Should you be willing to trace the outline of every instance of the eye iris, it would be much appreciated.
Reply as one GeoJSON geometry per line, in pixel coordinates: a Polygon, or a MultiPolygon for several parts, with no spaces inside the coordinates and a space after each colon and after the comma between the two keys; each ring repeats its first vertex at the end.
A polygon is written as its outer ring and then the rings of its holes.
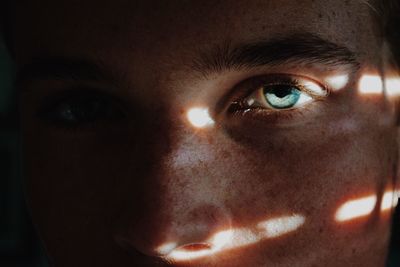
{"type": "Polygon", "coordinates": [[[73,126],[89,124],[99,121],[116,121],[124,117],[124,115],[121,111],[110,104],[107,100],[100,97],[92,96],[86,96],[76,96],[68,97],[54,103],[53,103],[39,111],[38,116],[50,122],[60,124],[66,126],[73,126]]]}
{"type": "Polygon", "coordinates": [[[81,98],[83,99],[78,99],[69,103],[62,103],[58,108],[58,112],[54,115],[60,120],[71,123],[85,123],[92,122],[100,118],[104,118],[107,112],[107,105],[103,101],[96,99],[91,99],[81,98]]]}
{"type": "Polygon", "coordinates": [[[299,99],[301,94],[300,90],[293,86],[287,85],[270,85],[265,87],[263,92],[266,100],[270,106],[271,105],[273,108],[280,109],[284,109],[292,107],[297,103],[299,99]]]}

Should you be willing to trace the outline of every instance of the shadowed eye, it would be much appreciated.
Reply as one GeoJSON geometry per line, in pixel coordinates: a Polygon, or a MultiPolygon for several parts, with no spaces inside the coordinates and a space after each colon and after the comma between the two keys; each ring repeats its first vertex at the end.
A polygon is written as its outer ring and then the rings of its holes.
{"type": "Polygon", "coordinates": [[[48,100],[46,104],[38,111],[38,116],[48,122],[58,126],[71,127],[79,127],[100,122],[111,122],[116,121],[124,117],[124,113],[116,106],[110,97],[94,92],[83,92],[75,91],[59,97],[54,100],[48,100]]]}
{"type": "Polygon", "coordinates": [[[316,82],[305,78],[295,78],[283,75],[279,75],[272,78],[267,78],[263,80],[255,88],[249,96],[245,98],[242,104],[242,107],[252,108],[253,107],[274,110],[282,110],[300,107],[318,98],[324,97],[328,94],[327,90],[316,82]]]}

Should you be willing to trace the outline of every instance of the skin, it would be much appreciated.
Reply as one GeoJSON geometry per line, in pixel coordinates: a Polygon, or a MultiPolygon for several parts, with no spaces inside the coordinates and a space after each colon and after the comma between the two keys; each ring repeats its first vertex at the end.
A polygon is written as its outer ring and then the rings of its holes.
{"type": "Polygon", "coordinates": [[[394,102],[380,94],[362,95],[357,90],[360,79],[366,74],[383,75],[392,71],[383,67],[385,53],[374,29],[374,21],[367,6],[357,1],[318,0],[248,1],[63,1],[27,1],[18,5],[14,41],[17,66],[22,69],[38,58],[70,58],[94,62],[102,66],[108,78],[95,80],[42,78],[26,79],[20,83],[21,114],[27,195],[35,224],[45,244],[50,263],[54,266],[350,266],[384,266],[390,234],[390,211],[382,214],[377,207],[370,215],[344,223],[335,222],[335,212],[346,201],[374,194],[381,197],[385,190],[395,188],[397,165],[397,108],[394,102]],[[346,47],[356,54],[360,67],[350,78],[346,86],[322,99],[277,115],[262,110],[236,115],[228,111],[234,99],[247,97],[234,88],[250,77],[275,73],[298,75],[323,83],[323,78],[345,70],[318,64],[286,64],[226,70],[205,74],[193,68],[193,61],[203,52],[228,42],[234,45],[258,39],[269,40],[278,36],[287,36],[308,32],[346,47]],[[169,242],[176,242],[178,246],[204,242],[216,232],[232,228],[253,228],[259,221],[300,213],[306,221],[297,231],[191,261],[164,261],[156,247],[169,242]],[[73,128],[50,122],[37,114],[45,102],[67,90],[88,87],[111,96],[109,100],[125,111],[123,120],[100,120],[93,124],[73,128]],[[215,122],[211,127],[196,129],[187,120],[186,111],[193,106],[207,107],[215,122]]]}

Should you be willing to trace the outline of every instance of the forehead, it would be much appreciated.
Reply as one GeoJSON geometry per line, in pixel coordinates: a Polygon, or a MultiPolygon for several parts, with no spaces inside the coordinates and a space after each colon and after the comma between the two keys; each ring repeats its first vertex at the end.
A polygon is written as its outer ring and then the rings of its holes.
{"type": "MultiPolygon", "coordinates": [[[[38,58],[57,58],[89,61],[99,65],[115,77],[119,87],[125,88],[143,103],[150,103],[153,98],[162,93],[168,103],[180,99],[191,100],[199,93],[194,83],[202,82],[192,70],[193,62],[208,55],[213,59],[215,54],[209,51],[219,51],[229,44],[231,48],[252,43],[301,34],[310,33],[328,41],[347,48],[359,57],[358,61],[377,66],[379,59],[378,41],[374,31],[374,21],[370,13],[370,7],[360,1],[334,0],[263,0],[177,1],[113,0],[60,1],[41,0],[39,1],[25,1],[17,7],[16,44],[16,65],[22,68],[38,58]],[[146,88],[146,90],[130,90],[135,88],[146,88]]],[[[221,83],[220,87],[227,86],[244,78],[248,73],[244,73],[233,78],[229,76],[219,75],[217,80],[221,83]]],[[[211,98],[217,97],[205,90],[200,91],[211,98]]],[[[204,83],[200,88],[209,88],[204,83]]]]}
{"type": "Polygon", "coordinates": [[[26,1],[18,7],[17,18],[17,39],[42,40],[38,42],[28,42],[33,49],[49,49],[56,47],[61,48],[68,43],[68,49],[91,50],[94,46],[120,49],[121,46],[132,51],[136,49],[156,53],[164,50],[175,51],[179,49],[189,50],[190,47],[232,40],[239,42],[259,38],[269,38],[299,32],[312,32],[332,41],[346,43],[352,50],[365,41],[365,35],[371,34],[373,20],[369,13],[369,7],[359,1],[337,0],[271,0],[265,1],[252,0],[188,1],[133,1],[129,0],[99,1],[90,0],[84,1],[42,1],[26,1]]]}

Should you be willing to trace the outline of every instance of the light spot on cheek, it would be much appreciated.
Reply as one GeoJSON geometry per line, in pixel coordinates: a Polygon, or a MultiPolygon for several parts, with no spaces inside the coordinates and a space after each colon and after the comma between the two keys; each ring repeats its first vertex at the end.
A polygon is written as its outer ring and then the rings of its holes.
{"type": "Polygon", "coordinates": [[[164,257],[168,260],[175,261],[185,261],[192,260],[209,256],[228,250],[240,248],[260,242],[267,239],[277,238],[284,235],[297,230],[305,223],[305,217],[301,215],[295,214],[290,216],[284,216],[270,219],[260,222],[254,227],[249,227],[235,228],[222,231],[216,233],[208,240],[202,245],[203,249],[194,250],[186,249],[188,245],[191,247],[197,244],[190,244],[170,250],[172,245],[176,243],[168,243],[159,247],[159,252],[171,251],[164,257]]]}
{"type": "Polygon", "coordinates": [[[211,117],[207,108],[201,108],[195,107],[197,108],[190,108],[187,113],[187,118],[191,125],[197,128],[203,128],[208,127],[214,125],[214,121],[211,117]]]}
{"type": "Polygon", "coordinates": [[[264,229],[266,237],[270,238],[277,237],[295,230],[305,223],[305,218],[302,216],[296,215],[296,216],[287,217],[279,218],[273,220],[269,220],[258,224],[258,227],[264,229]]]}
{"type": "Polygon", "coordinates": [[[374,209],[377,201],[377,197],[375,196],[368,196],[370,197],[366,197],[354,200],[349,201],[342,205],[337,212],[335,218],[336,216],[336,221],[341,222],[348,221],[357,218],[365,216],[370,215],[374,209]]]}
{"type": "Polygon", "coordinates": [[[389,78],[385,79],[385,82],[386,92],[389,98],[390,97],[399,97],[400,95],[400,78],[392,77],[393,78],[389,78]]]}
{"type": "Polygon", "coordinates": [[[396,76],[390,76],[384,79],[383,79],[378,75],[365,75],[360,78],[359,84],[359,93],[363,95],[367,95],[369,94],[373,95],[377,95],[385,93],[386,96],[390,99],[396,98],[400,97],[400,77],[396,76]]]}
{"type": "Polygon", "coordinates": [[[383,196],[381,206],[381,212],[386,211],[396,207],[398,203],[398,193],[400,193],[395,191],[393,192],[386,192],[383,196]]]}
{"type": "MultiPolygon", "coordinates": [[[[366,217],[372,214],[376,207],[378,198],[376,194],[372,194],[372,195],[348,201],[339,207],[335,215],[336,222],[344,222],[366,217]]],[[[391,190],[387,190],[383,195],[381,201],[380,212],[383,213],[389,211],[393,209],[397,206],[398,202],[398,192],[391,190]]]]}
{"type": "Polygon", "coordinates": [[[364,95],[367,94],[383,94],[383,82],[380,76],[376,75],[366,75],[362,76],[359,82],[359,87],[358,89],[360,94],[364,95]]]}

